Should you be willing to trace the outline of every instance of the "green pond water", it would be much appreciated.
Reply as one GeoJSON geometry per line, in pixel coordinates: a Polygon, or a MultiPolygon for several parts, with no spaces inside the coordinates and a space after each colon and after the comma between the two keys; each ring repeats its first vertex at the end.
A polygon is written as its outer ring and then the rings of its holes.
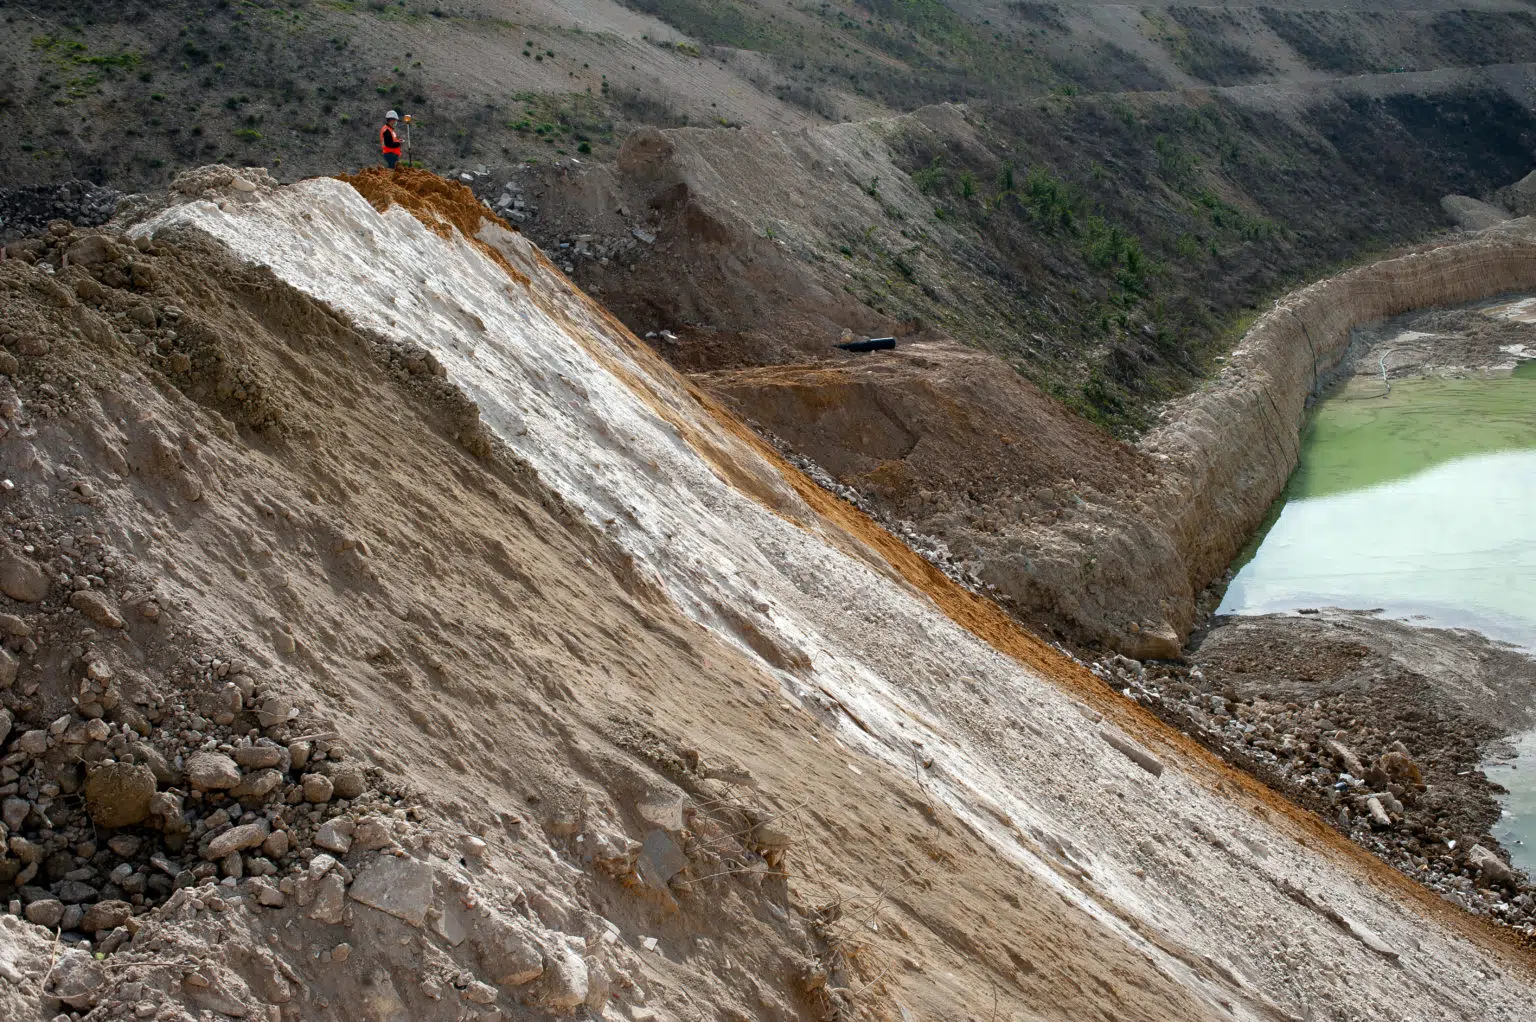
{"type": "Polygon", "coordinates": [[[1300,463],[1270,521],[1246,555],[1221,607],[1221,613],[1265,613],[1324,606],[1381,610],[1428,624],[1474,628],[1490,636],[1536,649],[1536,362],[1525,362],[1516,374],[1499,378],[1398,380],[1385,397],[1380,381],[1356,381],[1317,404],[1303,432],[1300,463]]]}
{"type": "MultiPolygon", "coordinates": [[[[1303,433],[1300,463],[1271,519],[1246,554],[1219,610],[1224,614],[1259,614],[1319,607],[1381,610],[1384,614],[1428,625],[1467,628],[1536,651],[1536,362],[1524,362],[1514,374],[1498,378],[1397,380],[1388,394],[1380,381],[1358,379],[1317,404],[1303,433]]],[[[1511,792],[1495,835],[1510,848],[1518,864],[1536,876],[1536,734],[1516,741],[1517,758],[1488,766],[1511,792]]]]}

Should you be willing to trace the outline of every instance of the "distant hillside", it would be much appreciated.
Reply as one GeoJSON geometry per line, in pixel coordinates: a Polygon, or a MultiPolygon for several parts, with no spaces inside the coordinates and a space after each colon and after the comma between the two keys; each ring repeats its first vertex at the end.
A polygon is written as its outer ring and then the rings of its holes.
{"type": "Polygon", "coordinates": [[[1145,427],[1152,407],[1202,378],[1256,303],[1287,285],[1444,226],[1437,200],[1448,191],[1484,195],[1526,173],[1536,141],[1530,66],[1514,63],[1536,52],[1536,20],[1521,6],[1400,10],[1380,3],[1322,12],[1281,7],[1120,7],[878,0],[866,6],[725,0],[588,0],[577,7],[470,0],[105,3],[8,0],[0,42],[0,178],[18,185],[80,177],[129,189],[164,185],[178,169],[211,161],[266,165],[283,178],[334,173],[376,161],[375,128],[386,106],[413,113],[412,155],[436,170],[489,169],[476,185],[493,202],[516,168],[529,193],[523,228],[553,248],[570,243],[572,272],[643,330],[701,329],[715,336],[693,368],[772,362],[822,351],[842,327],[884,329],[913,322],[998,354],[1087,417],[1124,435],[1145,427]],[[671,131],[701,161],[686,172],[689,201],[729,227],[722,244],[686,227],[688,204],[629,174],[618,157],[625,139],[641,125],[671,131]],[[738,272],[716,300],[666,268],[718,250],[746,251],[756,238],[788,255],[772,294],[738,272]],[[671,226],[666,261],[580,259],[573,239],[609,231],[628,245],[637,222],[671,226]],[[794,203],[776,201],[765,168],[818,182],[794,203]],[[806,280],[851,306],[835,315],[803,310],[806,280]],[[758,308],[774,308],[797,325],[784,337],[766,338],[758,308]],[[815,162],[847,159],[875,169],[821,180],[815,162]],[[812,163],[781,151],[788,137],[811,139],[812,163]],[[612,197],[579,182],[592,174],[613,177],[612,197]],[[838,151],[841,130],[853,128],[862,152],[838,151]],[[923,113],[942,103],[959,103],[959,117],[923,113]]]}

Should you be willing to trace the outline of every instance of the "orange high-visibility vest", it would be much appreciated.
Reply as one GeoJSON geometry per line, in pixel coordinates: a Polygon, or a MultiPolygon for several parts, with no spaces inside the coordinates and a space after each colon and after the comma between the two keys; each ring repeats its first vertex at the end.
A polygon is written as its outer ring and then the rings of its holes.
{"type": "Polygon", "coordinates": [[[398,134],[387,124],[381,125],[379,137],[382,151],[386,154],[401,155],[402,150],[398,134]]]}

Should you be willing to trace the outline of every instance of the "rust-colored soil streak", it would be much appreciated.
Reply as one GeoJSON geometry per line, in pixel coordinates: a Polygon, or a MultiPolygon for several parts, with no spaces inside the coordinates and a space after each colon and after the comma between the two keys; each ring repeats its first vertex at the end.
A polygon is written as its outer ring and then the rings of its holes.
{"type": "Polygon", "coordinates": [[[500,253],[475,238],[483,222],[490,221],[510,231],[517,230],[492,213],[464,185],[447,180],[427,171],[403,168],[392,171],[382,168],[366,168],[353,175],[339,175],[338,179],[351,185],[382,213],[392,205],[399,205],[408,210],[429,229],[447,239],[456,231],[477,246],[504,269],[517,283],[527,285],[528,278],[512,266],[500,253]]]}

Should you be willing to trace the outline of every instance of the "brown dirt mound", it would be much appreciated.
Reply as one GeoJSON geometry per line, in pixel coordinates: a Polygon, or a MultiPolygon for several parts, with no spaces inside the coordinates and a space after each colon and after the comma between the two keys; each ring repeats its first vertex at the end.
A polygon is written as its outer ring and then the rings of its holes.
{"type": "Polygon", "coordinates": [[[1149,460],[1072,413],[995,357],[951,343],[929,341],[848,361],[713,373],[698,378],[701,383],[849,485],[873,491],[897,517],[919,519],[937,513],[930,504],[968,501],[987,506],[1021,495],[1040,506],[1026,511],[1031,516],[1060,508],[1055,492],[1030,492],[1066,483],[1077,491],[1114,497],[1136,490],[1150,468],[1149,460]]]}
{"type": "Polygon", "coordinates": [[[1134,513],[1135,499],[1156,479],[1154,461],[1081,419],[994,356],[942,341],[924,341],[849,361],[719,372],[696,377],[700,385],[862,494],[891,519],[910,522],[919,533],[942,538],[953,555],[996,590],[1003,603],[1023,620],[1078,642],[1104,642],[1147,656],[1177,655],[1171,638],[1157,649],[1155,637],[1167,634],[1164,610],[1152,599],[1137,600],[1132,578],[1157,566],[1158,546],[1134,513]]]}

